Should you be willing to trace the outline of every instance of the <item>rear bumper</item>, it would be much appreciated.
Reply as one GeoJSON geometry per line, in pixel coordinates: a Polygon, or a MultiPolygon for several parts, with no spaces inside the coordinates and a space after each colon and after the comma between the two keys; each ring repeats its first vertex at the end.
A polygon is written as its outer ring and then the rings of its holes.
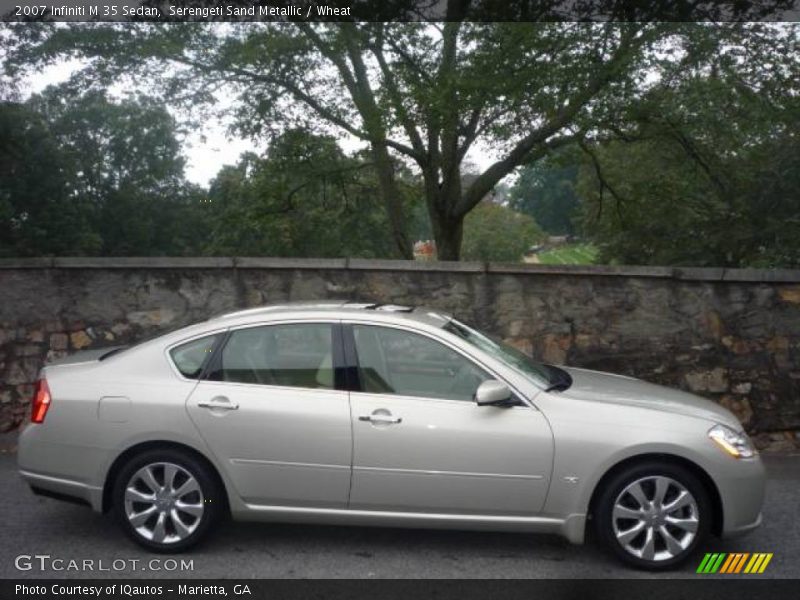
{"type": "Polygon", "coordinates": [[[103,492],[102,488],[91,486],[81,482],[51,476],[24,470],[19,470],[20,475],[31,487],[35,493],[59,499],[75,501],[91,506],[93,510],[100,512],[102,508],[102,498],[103,492]]]}
{"type": "Polygon", "coordinates": [[[17,464],[19,473],[35,492],[55,498],[68,499],[90,505],[95,511],[101,511],[103,491],[101,482],[93,481],[91,475],[97,471],[97,466],[102,457],[98,448],[88,445],[76,445],[62,443],[59,437],[53,435],[53,430],[46,425],[37,425],[29,424],[20,434],[18,439],[17,464]]]}

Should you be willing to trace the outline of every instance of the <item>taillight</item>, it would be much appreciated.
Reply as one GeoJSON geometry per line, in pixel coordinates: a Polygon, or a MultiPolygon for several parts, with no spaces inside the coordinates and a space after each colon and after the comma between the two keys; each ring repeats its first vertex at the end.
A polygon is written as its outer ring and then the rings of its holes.
{"type": "Polygon", "coordinates": [[[33,423],[42,423],[44,420],[49,407],[51,403],[51,397],[49,387],[45,379],[40,379],[36,381],[35,390],[32,402],[32,415],[31,419],[33,423]]]}

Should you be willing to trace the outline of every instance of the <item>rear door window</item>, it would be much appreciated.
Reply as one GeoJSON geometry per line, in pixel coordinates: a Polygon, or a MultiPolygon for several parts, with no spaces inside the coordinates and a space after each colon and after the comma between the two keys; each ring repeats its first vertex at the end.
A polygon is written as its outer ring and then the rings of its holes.
{"type": "Polygon", "coordinates": [[[173,362],[180,373],[185,377],[191,379],[197,379],[199,378],[206,363],[210,358],[213,351],[222,336],[220,334],[216,334],[189,341],[174,348],[169,352],[173,362]]]}
{"type": "Polygon", "coordinates": [[[274,325],[246,328],[232,332],[209,376],[210,380],[263,385],[330,389],[334,389],[334,369],[332,357],[333,326],[329,323],[303,323],[274,325]]]}

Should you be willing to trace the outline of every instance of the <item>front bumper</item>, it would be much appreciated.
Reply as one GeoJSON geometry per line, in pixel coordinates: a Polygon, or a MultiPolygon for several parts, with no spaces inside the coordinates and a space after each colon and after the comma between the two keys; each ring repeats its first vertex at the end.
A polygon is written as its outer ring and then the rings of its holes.
{"type": "Polygon", "coordinates": [[[766,484],[766,473],[761,459],[757,456],[751,459],[731,460],[726,463],[724,469],[718,469],[714,478],[719,490],[723,511],[723,519],[721,537],[726,538],[744,534],[754,529],[760,525],[762,520],[762,510],[766,484]]]}
{"type": "Polygon", "coordinates": [[[722,537],[726,539],[730,538],[734,538],[745,535],[757,528],[762,524],[762,513],[759,513],[755,521],[750,523],[733,528],[726,528],[723,530],[722,537]]]}

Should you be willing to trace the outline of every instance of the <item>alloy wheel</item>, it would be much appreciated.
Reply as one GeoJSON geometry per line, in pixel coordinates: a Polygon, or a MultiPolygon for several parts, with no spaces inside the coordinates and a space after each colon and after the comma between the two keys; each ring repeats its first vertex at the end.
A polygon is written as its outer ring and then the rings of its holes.
{"type": "Polygon", "coordinates": [[[669,560],[685,552],[692,544],[698,532],[700,514],[697,501],[688,489],[678,481],[666,476],[648,476],[636,480],[625,487],[614,502],[612,513],[613,533],[622,548],[636,558],[656,562],[669,560]]]}
{"type": "Polygon", "coordinates": [[[185,468],[176,464],[167,462],[157,462],[146,465],[135,472],[126,485],[124,492],[125,515],[135,531],[147,540],[162,544],[170,544],[182,541],[191,535],[201,523],[205,509],[203,492],[196,478],[185,468]]]}

